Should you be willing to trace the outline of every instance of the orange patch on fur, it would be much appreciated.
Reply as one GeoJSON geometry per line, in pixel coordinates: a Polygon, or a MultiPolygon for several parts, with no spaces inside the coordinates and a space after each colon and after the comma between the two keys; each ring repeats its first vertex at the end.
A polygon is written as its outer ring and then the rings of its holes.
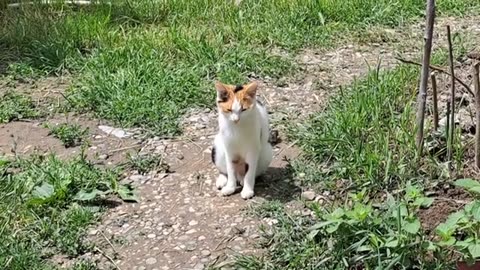
{"type": "Polygon", "coordinates": [[[228,113],[232,111],[232,107],[235,100],[238,100],[242,107],[242,109],[249,109],[253,106],[254,102],[254,98],[256,94],[257,85],[256,81],[249,84],[240,86],[230,85],[225,84],[218,82],[215,84],[218,94],[218,98],[217,102],[219,107],[223,112],[228,113]]]}

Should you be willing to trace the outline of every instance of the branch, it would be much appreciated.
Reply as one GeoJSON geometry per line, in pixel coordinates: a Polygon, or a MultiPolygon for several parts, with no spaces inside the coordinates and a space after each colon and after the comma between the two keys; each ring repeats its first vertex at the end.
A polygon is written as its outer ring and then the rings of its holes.
{"type": "Polygon", "coordinates": [[[428,0],[426,10],[426,22],[425,35],[424,37],[425,41],[423,54],[421,75],[420,80],[419,91],[417,99],[417,106],[416,119],[417,125],[416,144],[419,158],[422,154],[423,148],[424,132],[424,128],[425,108],[429,74],[429,70],[432,47],[433,31],[434,27],[435,9],[435,0],[428,0]]]}
{"type": "MultiPolygon", "coordinates": [[[[467,84],[465,83],[460,79],[456,77],[454,77],[456,81],[462,85],[470,94],[473,98],[475,96],[473,92],[467,84]]],[[[395,57],[395,59],[403,63],[416,65],[418,66],[422,66],[422,64],[411,60],[404,59],[400,57],[395,57]]],[[[430,69],[434,70],[447,75],[450,76],[452,75],[447,71],[438,66],[430,65],[430,69]]]]}
{"type": "Polygon", "coordinates": [[[435,131],[438,130],[439,119],[438,106],[438,96],[437,89],[436,76],[434,72],[432,72],[430,76],[431,76],[431,82],[433,94],[433,119],[434,129],[435,131]]]}
{"type": "Polygon", "coordinates": [[[478,62],[474,64],[473,73],[473,77],[475,93],[476,121],[475,142],[475,163],[478,169],[479,167],[480,169],[480,79],[479,70],[480,62],[478,62]]]}
{"type": "Polygon", "coordinates": [[[451,34],[451,29],[449,25],[446,26],[447,30],[447,35],[449,55],[449,65],[451,77],[451,92],[450,96],[451,102],[451,113],[450,117],[451,117],[450,123],[451,123],[449,138],[447,146],[447,157],[448,161],[451,161],[451,159],[453,152],[454,139],[455,121],[455,86],[454,65],[453,48],[451,34]]]}

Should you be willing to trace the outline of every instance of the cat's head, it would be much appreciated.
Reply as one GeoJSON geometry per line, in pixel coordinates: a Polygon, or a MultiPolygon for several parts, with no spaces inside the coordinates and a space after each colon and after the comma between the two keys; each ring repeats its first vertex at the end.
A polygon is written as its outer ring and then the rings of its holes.
{"type": "Polygon", "coordinates": [[[217,105],[220,113],[222,114],[234,123],[238,123],[241,119],[241,118],[249,115],[251,111],[256,105],[256,93],[258,85],[255,81],[245,85],[230,85],[224,84],[220,82],[216,82],[215,87],[217,91],[217,105]]]}

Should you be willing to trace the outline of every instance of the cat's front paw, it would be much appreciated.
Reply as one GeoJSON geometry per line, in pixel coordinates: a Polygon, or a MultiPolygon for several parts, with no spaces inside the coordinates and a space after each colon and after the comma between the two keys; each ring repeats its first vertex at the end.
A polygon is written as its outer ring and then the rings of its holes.
{"type": "Polygon", "coordinates": [[[254,195],[254,190],[252,189],[248,189],[244,187],[241,192],[241,194],[240,194],[243,199],[249,199],[253,197],[254,195]]]}
{"type": "Polygon", "coordinates": [[[225,185],[227,186],[225,186],[221,189],[221,193],[223,196],[227,196],[232,194],[234,193],[236,188],[231,186],[225,185]]]}
{"type": "Polygon", "coordinates": [[[227,182],[227,177],[225,175],[221,174],[217,177],[216,184],[217,189],[221,189],[226,186],[227,182]]]}

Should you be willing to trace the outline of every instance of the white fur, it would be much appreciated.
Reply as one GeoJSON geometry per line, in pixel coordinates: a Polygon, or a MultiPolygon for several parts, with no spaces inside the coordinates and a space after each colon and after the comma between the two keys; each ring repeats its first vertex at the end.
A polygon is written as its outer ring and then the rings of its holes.
{"type": "Polygon", "coordinates": [[[225,196],[229,195],[235,192],[237,185],[237,181],[244,185],[241,194],[241,198],[248,199],[254,196],[254,190],[255,178],[265,172],[272,160],[272,147],[268,141],[269,133],[269,128],[268,115],[266,109],[255,101],[251,109],[246,110],[242,112],[240,103],[235,99],[231,113],[225,113],[219,109],[219,131],[214,140],[215,154],[215,163],[220,172],[226,172],[227,176],[220,174],[217,179],[216,184],[217,188],[221,189],[221,193],[225,196]],[[239,180],[240,176],[235,174],[232,162],[233,157],[240,157],[250,166],[244,178],[239,180]]]}

